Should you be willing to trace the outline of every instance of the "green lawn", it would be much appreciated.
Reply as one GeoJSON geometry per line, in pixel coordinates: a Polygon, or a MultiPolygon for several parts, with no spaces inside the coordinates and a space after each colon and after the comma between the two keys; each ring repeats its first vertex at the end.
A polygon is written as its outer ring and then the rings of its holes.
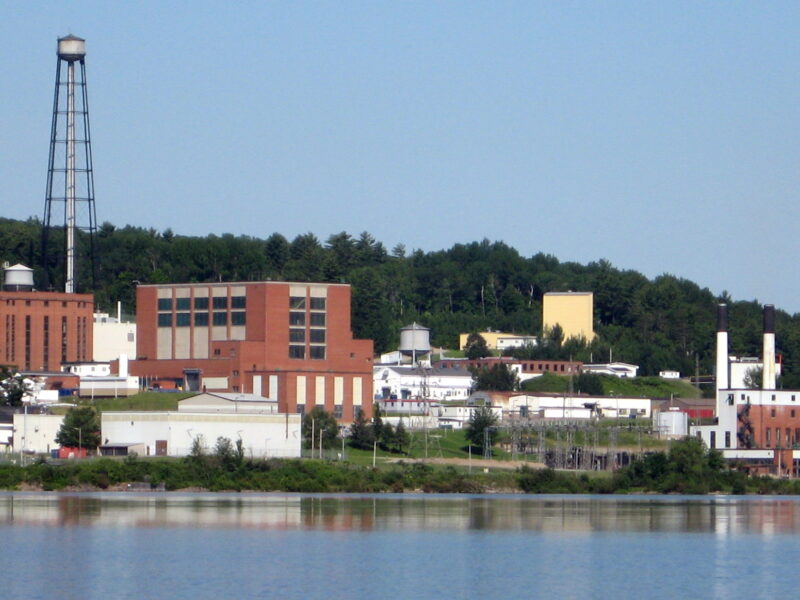
{"type": "Polygon", "coordinates": [[[99,412],[110,411],[175,411],[178,407],[178,401],[197,394],[193,392],[168,393],[160,392],[144,392],[130,397],[108,398],[97,399],[95,404],[99,412]]]}
{"type": "Polygon", "coordinates": [[[677,398],[696,398],[701,396],[700,390],[681,380],[668,380],[657,377],[640,377],[627,379],[605,376],[603,380],[603,388],[606,395],[668,398],[672,395],[677,398]]]}
{"type": "MultiPolygon", "coordinates": [[[[668,380],[657,377],[640,377],[627,379],[604,375],[600,376],[604,395],[609,396],[669,398],[671,395],[677,398],[696,398],[701,396],[700,390],[681,380],[668,380]]],[[[525,381],[522,387],[524,391],[554,393],[567,393],[569,389],[569,378],[545,372],[542,376],[525,381]]]]}
{"type": "MultiPolygon", "coordinates": [[[[98,412],[111,411],[176,411],[180,400],[196,394],[191,392],[174,393],[152,392],[145,392],[128,397],[108,398],[98,398],[93,401],[98,412]]],[[[67,407],[54,407],[52,410],[53,414],[65,414],[68,409],[67,407]]]]}

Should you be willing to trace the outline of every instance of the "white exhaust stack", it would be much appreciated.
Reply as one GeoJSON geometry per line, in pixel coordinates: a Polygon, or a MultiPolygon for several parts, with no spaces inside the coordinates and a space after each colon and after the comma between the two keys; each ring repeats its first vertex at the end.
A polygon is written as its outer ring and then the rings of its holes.
{"type": "Polygon", "coordinates": [[[763,311],[763,353],[762,386],[762,390],[774,390],[776,387],[776,366],[775,343],[775,314],[773,305],[765,305],[763,311]]]}
{"type": "Polygon", "coordinates": [[[716,390],[729,389],[729,367],[728,344],[728,325],[727,304],[719,304],[717,314],[717,337],[716,360],[716,390]]]}

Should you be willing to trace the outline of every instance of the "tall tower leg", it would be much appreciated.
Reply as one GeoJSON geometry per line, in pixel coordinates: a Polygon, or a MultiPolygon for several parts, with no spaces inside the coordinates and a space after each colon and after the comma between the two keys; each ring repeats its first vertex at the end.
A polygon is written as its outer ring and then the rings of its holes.
{"type": "Polygon", "coordinates": [[[66,293],[76,293],[81,283],[78,266],[81,259],[87,259],[91,267],[89,277],[93,287],[95,278],[94,253],[94,238],[96,231],[96,221],[89,121],[85,69],[85,40],[70,35],[58,40],[56,79],[42,239],[42,256],[45,275],[45,287],[50,288],[62,278],[52,278],[53,267],[63,265],[63,286],[66,293]],[[62,204],[64,209],[63,225],[53,223],[53,206],[62,204]],[[63,228],[63,247],[56,249],[52,248],[55,229],[63,228]],[[66,81],[62,80],[62,62],[66,63],[66,81]],[[76,73],[76,63],[80,64],[80,72],[76,73]]]}

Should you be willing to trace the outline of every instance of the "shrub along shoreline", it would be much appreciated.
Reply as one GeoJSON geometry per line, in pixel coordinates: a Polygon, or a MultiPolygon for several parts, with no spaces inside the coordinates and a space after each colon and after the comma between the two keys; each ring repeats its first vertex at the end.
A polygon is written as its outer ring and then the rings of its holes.
{"type": "Polygon", "coordinates": [[[39,461],[24,467],[8,464],[0,465],[0,490],[32,489],[48,491],[71,490],[126,490],[131,483],[137,491],[150,487],[169,491],[184,490],[316,493],[382,493],[386,492],[463,493],[514,493],[602,494],[655,493],[698,494],[717,493],[800,494],[800,480],[787,480],[765,477],[749,477],[745,474],[728,468],[718,452],[707,450],[698,439],[690,438],[674,444],[668,452],[653,452],[612,474],[536,469],[525,466],[515,471],[501,470],[473,473],[451,466],[400,462],[375,468],[348,463],[306,459],[249,460],[234,451],[211,455],[194,455],[183,458],[98,458],[73,461],[39,461]]]}

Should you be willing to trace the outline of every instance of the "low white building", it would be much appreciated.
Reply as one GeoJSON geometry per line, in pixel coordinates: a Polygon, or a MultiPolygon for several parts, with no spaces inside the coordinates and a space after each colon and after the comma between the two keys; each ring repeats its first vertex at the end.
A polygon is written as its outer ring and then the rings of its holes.
{"type": "MultiPolygon", "coordinates": [[[[460,404],[444,404],[437,407],[434,411],[434,415],[438,417],[438,426],[444,428],[461,429],[465,427],[468,423],[475,411],[483,408],[483,406],[460,404]]],[[[502,408],[494,406],[491,409],[499,422],[502,418],[502,408]]]]}
{"type": "Polygon", "coordinates": [[[555,419],[624,418],[631,418],[635,417],[650,418],[652,413],[651,402],[649,398],[567,395],[518,394],[508,396],[507,400],[503,406],[504,416],[535,417],[555,419]]]}
{"type": "Polygon", "coordinates": [[[659,372],[659,377],[666,379],[680,379],[680,372],[673,370],[664,370],[659,372]]]}
{"type": "Polygon", "coordinates": [[[496,343],[496,348],[500,351],[511,348],[523,348],[526,346],[536,346],[538,343],[538,339],[536,336],[524,335],[510,335],[508,336],[498,337],[496,343]]]}
{"type": "Polygon", "coordinates": [[[621,378],[635,378],[638,372],[639,366],[631,364],[619,362],[610,362],[612,363],[594,364],[585,364],[581,367],[581,371],[602,375],[609,375],[621,378]]]}
{"type": "Polygon", "coordinates": [[[472,375],[467,369],[447,368],[437,368],[414,366],[404,366],[376,365],[373,369],[373,388],[376,400],[389,404],[393,401],[416,399],[439,400],[466,400],[470,393],[473,383],[472,375]]]}
{"type": "Polygon", "coordinates": [[[139,378],[128,374],[128,357],[125,353],[119,356],[118,374],[112,374],[109,362],[96,361],[86,362],[76,362],[65,365],[65,371],[80,377],[79,390],[79,395],[84,398],[107,397],[115,397],[135,395],[140,391],[139,378]]]}
{"type": "Polygon", "coordinates": [[[247,394],[216,394],[204,393],[181,401],[177,412],[104,412],[101,416],[102,444],[111,446],[137,444],[143,445],[146,455],[171,456],[184,456],[189,455],[196,440],[209,452],[213,451],[218,438],[227,438],[234,444],[241,438],[246,457],[256,458],[279,457],[299,457],[301,453],[301,414],[278,414],[276,401],[247,394]]]}
{"type": "Polygon", "coordinates": [[[110,362],[104,361],[87,361],[83,362],[79,362],[63,363],[62,368],[64,371],[81,377],[106,377],[111,375],[110,362]]]}

